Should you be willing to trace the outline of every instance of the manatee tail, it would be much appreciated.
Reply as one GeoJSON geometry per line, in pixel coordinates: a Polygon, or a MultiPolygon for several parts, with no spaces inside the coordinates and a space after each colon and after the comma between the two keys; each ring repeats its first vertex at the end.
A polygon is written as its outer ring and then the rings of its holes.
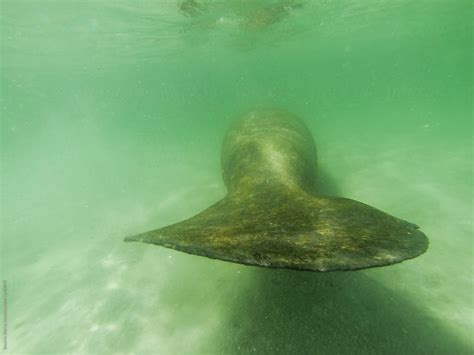
{"type": "Polygon", "coordinates": [[[394,217],[367,205],[350,199],[330,197],[319,197],[303,194],[280,193],[276,194],[254,194],[249,198],[227,197],[195,216],[179,223],[131,237],[127,237],[124,241],[137,241],[158,245],[188,253],[232,262],[265,267],[320,271],[345,270],[353,270],[392,264],[415,257],[425,252],[428,246],[428,239],[415,225],[394,217]]]}

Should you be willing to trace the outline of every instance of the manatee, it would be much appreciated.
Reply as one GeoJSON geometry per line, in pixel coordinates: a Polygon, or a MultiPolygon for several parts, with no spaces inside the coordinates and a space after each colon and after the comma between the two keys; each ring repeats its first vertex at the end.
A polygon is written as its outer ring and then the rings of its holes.
{"type": "Polygon", "coordinates": [[[141,234],[125,238],[126,242],[137,241],[157,245],[188,253],[231,262],[262,267],[317,271],[355,270],[393,264],[416,257],[428,249],[428,240],[417,225],[395,217],[363,203],[347,198],[327,196],[318,193],[316,183],[317,152],[312,135],[301,119],[282,109],[258,109],[248,113],[234,123],[227,133],[223,142],[221,159],[223,179],[228,191],[224,198],[195,216],[181,222],[141,234]]]}
{"type": "Polygon", "coordinates": [[[188,16],[193,17],[199,16],[206,13],[208,9],[208,4],[202,1],[190,0],[181,0],[179,1],[178,2],[178,9],[188,16]]]}
{"type": "Polygon", "coordinates": [[[259,31],[279,22],[286,18],[290,15],[290,11],[303,7],[302,3],[295,2],[291,0],[286,0],[254,8],[250,11],[246,12],[242,18],[241,27],[242,28],[248,31],[259,31]]]}

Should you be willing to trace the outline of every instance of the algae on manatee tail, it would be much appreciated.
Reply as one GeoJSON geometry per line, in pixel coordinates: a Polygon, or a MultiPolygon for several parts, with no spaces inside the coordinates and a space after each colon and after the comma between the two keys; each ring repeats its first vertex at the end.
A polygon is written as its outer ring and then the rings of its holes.
{"type": "Polygon", "coordinates": [[[393,264],[416,257],[428,249],[428,239],[416,225],[397,218],[365,204],[351,199],[319,195],[315,188],[316,176],[316,149],[312,136],[302,120],[284,110],[261,109],[250,112],[235,123],[225,137],[222,150],[223,178],[229,193],[222,200],[190,219],[162,228],[127,238],[124,241],[138,241],[158,245],[192,254],[238,263],[266,267],[318,271],[354,270],[393,264]]]}

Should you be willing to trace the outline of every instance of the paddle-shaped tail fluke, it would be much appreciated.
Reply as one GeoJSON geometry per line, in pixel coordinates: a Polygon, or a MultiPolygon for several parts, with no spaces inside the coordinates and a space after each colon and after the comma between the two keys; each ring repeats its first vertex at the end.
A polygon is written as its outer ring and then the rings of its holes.
{"type": "Polygon", "coordinates": [[[224,140],[222,152],[222,169],[224,182],[228,190],[227,197],[196,216],[182,222],[126,239],[126,241],[141,241],[211,258],[258,266],[319,271],[352,270],[392,264],[415,257],[427,250],[428,240],[416,225],[403,221],[362,203],[350,199],[320,196],[316,194],[316,148],[310,132],[302,120],[286,111],[275,109],[258,109],[250,112],[232,125],[224,140]]]}
{"type": "Polygon", "coordinates": [[[141,241],[211,258],[257,266],[319,271],[352,270],[393,264],[418,256],[428,248],[428,240],[416,225],[403,221],[362,203],[345,198],[317,197],[305,194],[280,193],[276,194],[260,193],[245,199],[227,197],[201,213],[185,221],[159,229],[128,238],[125,241],[141,241]]]}

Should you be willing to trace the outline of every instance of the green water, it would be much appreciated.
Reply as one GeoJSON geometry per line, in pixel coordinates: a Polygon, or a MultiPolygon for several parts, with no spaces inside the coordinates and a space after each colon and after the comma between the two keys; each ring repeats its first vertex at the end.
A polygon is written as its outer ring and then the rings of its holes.
{"type": "Polygon", "coordinates": [[[463,0],[301,1],[277,12],[278,1],[210,2],[196,17],[179,10],[176,1],[92,1],[2,0],[1,9],[1,268],[8,286],[7,351],[12,354],[433,354],[471,354],[473,350],[473,305],[472,154],[472,62],[472,2],[463,0]],[[258,105],[277,106],[296,113],[304,119],[314,135],[325,182],[338,195],[357,199],[420,225],[431,241],[427,254],[401,264],[355,272],[318,273],[262,269],[206,259],[150,245],[122,242],[123,237],[170,224],[191,216],[223,197],[226,191],[220,176],[220,147],[225,130],[236,117],[258,105]]]}

